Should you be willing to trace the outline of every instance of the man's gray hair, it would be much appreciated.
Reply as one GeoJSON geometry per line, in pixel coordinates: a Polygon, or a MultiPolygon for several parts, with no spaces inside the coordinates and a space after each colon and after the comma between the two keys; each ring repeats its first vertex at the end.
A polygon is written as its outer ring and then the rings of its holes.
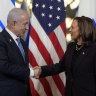
{"type": "Polygon", "coordinates": [[[7,24],[11,24],[9,23],[13,21],[19,22],[21,17],[23,13],[25,13],[27,12],[19,8],[13,8],[9,13],[7,19],[7,24]]]}

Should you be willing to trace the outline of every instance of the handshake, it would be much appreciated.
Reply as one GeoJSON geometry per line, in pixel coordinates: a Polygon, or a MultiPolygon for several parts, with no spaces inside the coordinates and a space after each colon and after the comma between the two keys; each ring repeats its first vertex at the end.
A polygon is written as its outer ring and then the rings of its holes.
{"type": "Polygon", "coordinates": [[[38,79],[42,71],[40,66],[37,66],[33,68],[30,68],[30,77],[34,77],[32,78],[38,79]]]}

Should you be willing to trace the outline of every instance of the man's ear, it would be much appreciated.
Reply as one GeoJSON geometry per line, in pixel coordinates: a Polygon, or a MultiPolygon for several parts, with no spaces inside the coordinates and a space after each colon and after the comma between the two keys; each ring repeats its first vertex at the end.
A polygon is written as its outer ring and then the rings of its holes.
{"type": "Polygon", "coordinates": [[[16,21],[12,21],[10,22],[10,26],[13,30],[14,29],[16,25],[16,21]]]}
{"type": "Polygon", "coordinates": [[[12,21],[10,24],[12,25],[10,26],[15,26],[16,25],[16,21],[12,21]]]}

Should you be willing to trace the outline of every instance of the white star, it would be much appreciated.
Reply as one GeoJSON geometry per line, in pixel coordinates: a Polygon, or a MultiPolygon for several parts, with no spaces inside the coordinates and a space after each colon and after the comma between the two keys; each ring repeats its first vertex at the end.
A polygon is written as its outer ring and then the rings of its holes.
{"type": "Polygon", "coordinates": [[[61,0],[56,0],[59,2],[61,2],[61,0]]]}
{"type": "Polygon", "coordinates": [[[52,18],[52,14],[49,14],[49,18],[52,18]]]}
{"type": "Polygon", "coordinates": [[[42,7],[45,8],[45,4],[43,4],[42,7]]]}
{"type": "Polygon", "coordinates": [[[37,4],[34,6],[39,7],[39,4],[35,3],[37,4]]]}
{"type": "Polygon", "coordinates": [[[55,17],[57,18],[58,21],[60,18],[60,16],[55,17]]]}
{"type": "Polygon", "coordinates": [[[50,8],[51,11],[53,8],[53,6],[48,7],[50,8]]]}
{"type": "Polygon", "coordinates": [[[52,1],[54,0],[50,0],[52,1]]]}
{"type": "Polygon", "coordinates": [[[45,13],[40,14],[42,15],[43,18],[45,15],[45,13]]]}
{"type": "Polygon", "coordinates": [[[47,25],[50,27],[53,25],[50,23],[47,25]]]}
{"type": "Polygon", "coordinates": [[[59,7],[56,9],[59,11],[62,9],[59,7]]]}

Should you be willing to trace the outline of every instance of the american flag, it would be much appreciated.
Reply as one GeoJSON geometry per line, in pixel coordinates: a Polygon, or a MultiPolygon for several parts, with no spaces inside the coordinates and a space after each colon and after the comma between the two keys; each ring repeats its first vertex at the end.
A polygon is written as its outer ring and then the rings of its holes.
{"type": "MultiPolygon", "coordinates": [[[[31,67],[46,65],[50,65],[59,62],[62,57],[63,56],[66,49],[66,41],[65,36],[66,32],[65,21],[65,14],[64,1],[62,0],[34,0],[33,2],[32,15],[30,29],[29,46],[29,62],[31,67]]],[[[65,86],[64,88],[65,80],[65,76],[64,72],[58,75],[50,76],[45,78],[37,79],[32,78],[30,79],[31,91],[33,96],[65,96],[65,86]]]]}

